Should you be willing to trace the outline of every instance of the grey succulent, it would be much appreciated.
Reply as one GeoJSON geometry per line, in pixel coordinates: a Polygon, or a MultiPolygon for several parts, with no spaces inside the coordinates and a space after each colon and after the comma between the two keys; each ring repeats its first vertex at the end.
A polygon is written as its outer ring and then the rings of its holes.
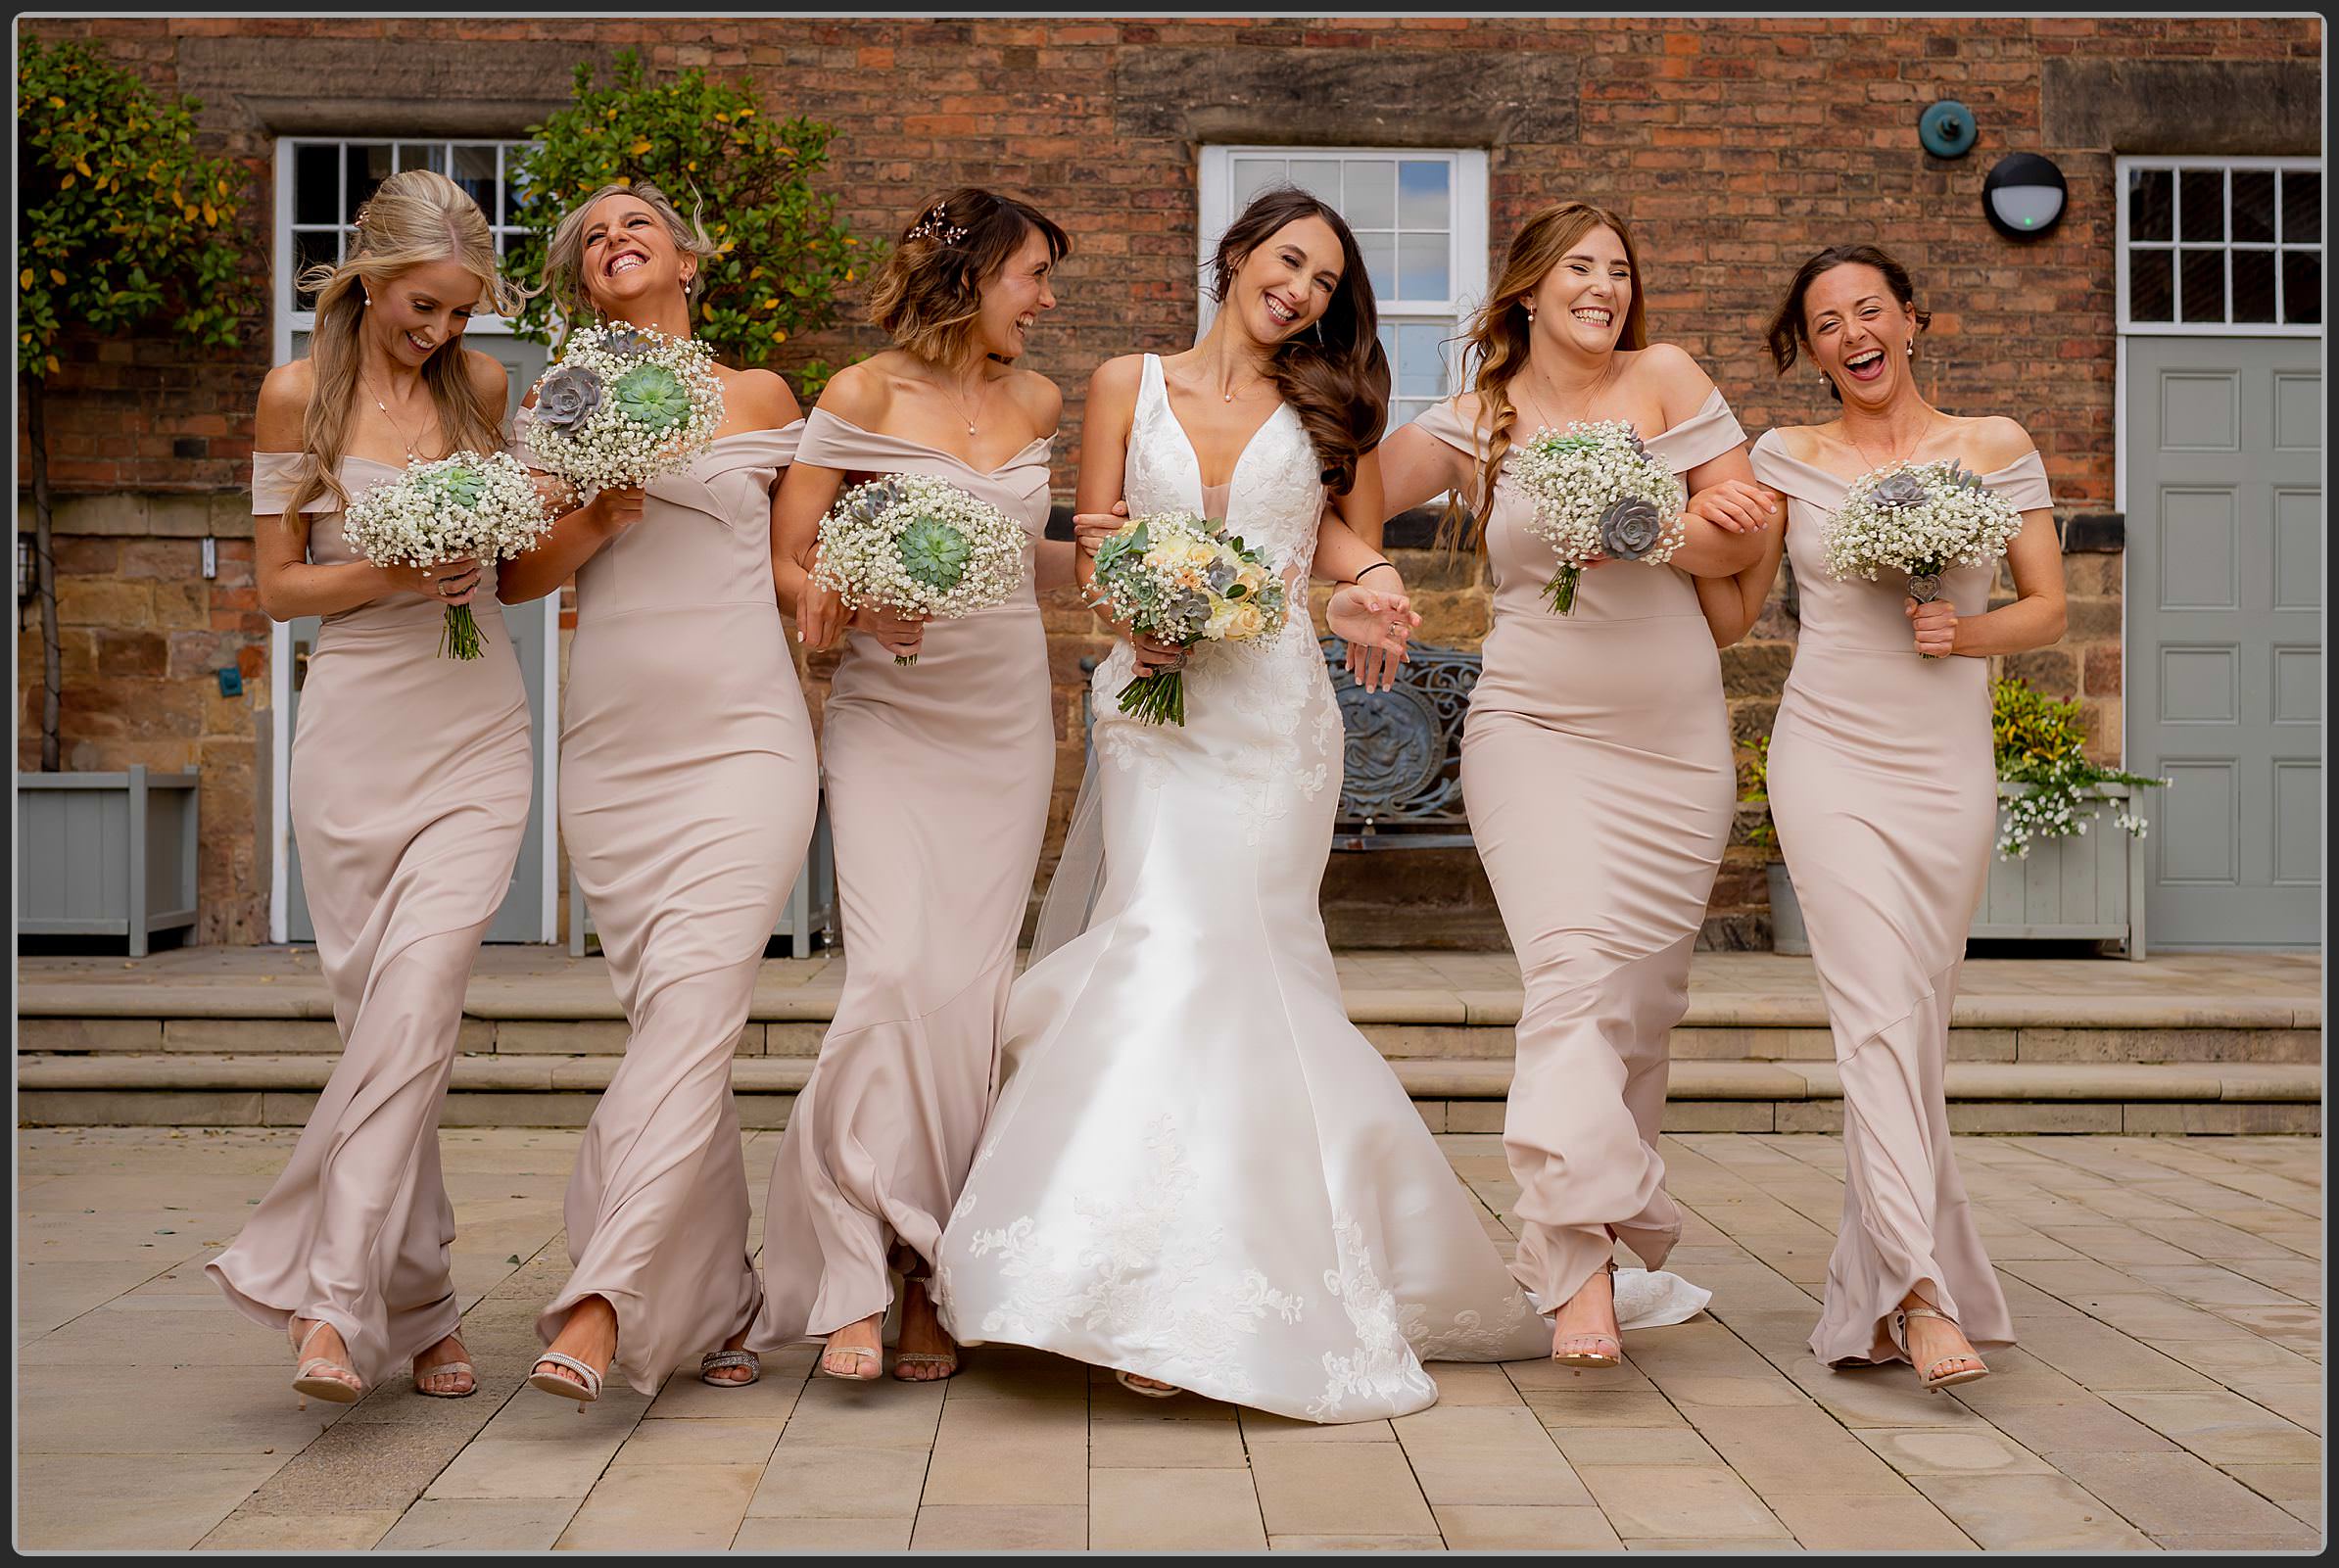
{"type": "Polygon", "coordinates": [[[845,509],[848,515],[862,522],[873,522],[883,513],[905,498],[906,490],[889,480],[879,480],[866,485],[848,501],[845,509]]]}
{"type": "Polygon", "coordinates": [[[1986,489],[1985,483],[1980,475],[1964,466],[1960,460],[1951,459],[1944,474],[1945,483],[1954,488],[1980,493],[1986,489]]]}
{"type": "Polygon", "coordinates": [[[1601,516],[1599,524],[1600,546],[1603,554],[1616,560],[1640,560],[1653,549],[1662,535],[1663,518],[1656,504],[1645,497],[1630,494],[1615,500],[1601,516]]]}
{"type": "Polygon", "coordinates": [[[602,403],[603,386],[599,375],[588,366],[577,364],[562,364],[551,370],[539,385],[535,416],[538,424],[564,434],[572,432],[587,421],[602,403]]]}
{"type": "Polygon", "coordinates": [[[659,345],[656,336],[629,325],[620,324],[605,328],[602,346],[609,354],[622,356],[644,356],[654,353],[659,345]]]}
{"type": "Polygon", "coordinates": [[[1904,471],[1890,475],[1878,485],[1872,495],[1872,502],[1880,508],[1897,509],[1923,505],[1930,498],[1924,483],[1913,474],[1904,471]]]}
{"type": "Polygon", "coordinates": [[[1625,433],[1625,442],[1636,456],[1646,460],[1647,454],[1646,444],[1636,431],[1628,428],[1625,433]]]}

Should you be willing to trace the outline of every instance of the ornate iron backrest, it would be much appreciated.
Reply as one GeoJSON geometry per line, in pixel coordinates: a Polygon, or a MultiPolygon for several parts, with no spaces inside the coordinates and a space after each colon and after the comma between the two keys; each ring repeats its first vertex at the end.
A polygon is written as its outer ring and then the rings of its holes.
{"type": "Polygon", "coordinates": [[[1366,692],[1348,675],[1342,640],[1327,636],[1319,639],[1345,727],[1345,770],[1336,827],[1343,847],[1375,847],[1352,839],[1383,838],[1387,848],[1411,840],[1469,843],[1459,782],[1459,740],[1468,702],[1482,668],[1479,654],[1429,644],[1413,643],[1393,687],[1385,692],[1366,692]]]}
{"type": "MultiPolygon", "coordinates": [[[[1469,699],[1482,668],[1480,654],[1429,644],[1412,643],[1393,689],[1385,692],[1365,692],[1348,675],[1342,640],[1328,636],[1318,639],[1345,731],[1343,786],[1335,824],[1334,847],[1348,849],[1456,847],[1471,844],[1459,783],[1459,740],[1469,699]]],[[[1090,692],[1082,690],[1083,721],[1093,732],[1090,692]]],[[[1097,660],[1084,656],[1078,663],[1083,673],[1093,672],[1097,660]]]]}

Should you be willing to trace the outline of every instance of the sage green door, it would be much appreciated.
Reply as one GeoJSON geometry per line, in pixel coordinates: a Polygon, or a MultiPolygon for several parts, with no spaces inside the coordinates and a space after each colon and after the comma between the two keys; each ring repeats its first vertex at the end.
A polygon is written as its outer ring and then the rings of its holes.
{"type": "MultiPolygon", "coordinates": [[[[485,938],[494,942],[542,942],[554,938],[554,891],[547,868],[550,850],[547,829],[552,804],[546,797],[546,748],[557,744],[557,664],[547,617],[557,615],[557,594],[524,604],[503,607],[503,618],[527,689],[536,765],[529,823],[508,891],[485,938]]],[[[465,335],[465,345],[495,356],[510,373],[509,414],[548,361],[547,347],[506,336],[480,332],[465,335]]],[[[307,667],[321,622],[305,616],[291,622],[291,695],[274,739],[277,745],[289,748],[307,667]]],[[[313,942],[314,929],[302,885],[297,835],[291,832],[289,808],[286,814],[286,935],[293,942],[313,942]]],[[[293,354],[305,354],[308,334],[295,332],[293,354]]]]}
{"type": "Polygon", "coordinates": [[[2325,565],[2321,340],[2314,337],[2135,337],[2125,339],[2127,433],[2124,686],[2127,767],[2172,781],[2168,790],[2146,790],[2149,939],[2152,946],[2311,945],[2318,941],[2322,887],[2322,600],[2325,565]]]}

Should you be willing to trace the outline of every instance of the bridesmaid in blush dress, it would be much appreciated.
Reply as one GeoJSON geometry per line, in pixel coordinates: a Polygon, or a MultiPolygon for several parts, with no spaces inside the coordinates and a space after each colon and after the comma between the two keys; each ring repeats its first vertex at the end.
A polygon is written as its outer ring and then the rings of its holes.
{"type": "Polygon", "coordinates": [[[247,1317],[290,1332],[300,1362],[294,1388],[335,1403],[352,1402],[405,1361],[423,1395],[462,1398],[477,1384],[456,1334],[460,1312],[449,1267],[455,1220],[440,1175],[437,1131],[476,949],[509,883],[529,814],[533,762],[523,681],[495,597],[495,578],[473,560],[382,569],[359,559],[343,539],[340,514],[352,497],[396,478],[409,462],[501,448],[506,374],[491,356],[459,347],[474,309],[507,309],[489,226],[469,196],[441,174],[412,169],[391,175],[361,209],[347,259],[301,279],[316,299],[310,356],[272,369],[260,392],[253,483],[259,596],[271,619],[324,618],[302,692],[291,759],[290,808],[307,900],[345,1050],[283,1172],[208,1274],[247,1317]],[[446,605],[470,604],[485,645],[476,661],[438,657],[446,605]]]}
{"type": "Polygon", "coordinates": [[[1695,575],[1735,573],[1757,556],[1776,502],[1751,482],[1742,432],[1714,384],[1679,347],[1647,343],[1638,261],[1623,218],[1597,207],[1561,202],[1536,213],[1513,237],[1499,285],[1470,327],[1476,388],[1434,406],[1382,444],[1392,513],[1445,491],[1465,498],[1496,578],[1493,622],[1465,725],[1461,778],[1471,826],[1521,967],[1525,992],[1504,1135],[1523,1223],[1512,1271],[1554,1319],[1553,1358],[1575,1368],[1618,1365],[1620,1325],[1680,1320],[1705,1298],[1669,1275],[1610,1275],[1617,1237],[1655,1269],[1682,1229],[1656,1148],[1666,1096],[1669,1032],[1686,1012],[1689,965],[1735,807],[1731,745],[1716,652],[1692,585],[1695,575]],[[1537,430],[1598,420],[1627,420],[1690,491],[1685,541],[1667,567],[1599,562],[1585,572],[1572,615],[1551,612],[1543,590],[1558,564],[1550,546],[1525,530],[1533,506],[1504,476],[1505,452],[1537,430]]]}
{"type": "Polygon", "coordinates": [[[1928,1389],[1975,1380],[1988,1371],[1974,1346],[2012,1343],[2011,1318],[1970,1212],[1951,1149],[1942,1086],[1948,1028],[1968,928],[1985,883],[1997,804],[1986,657],[2049,645],[2065,631],[2064,587],[2046,472],[2029,436],[2011,418],[1949,416],[1930,406],[1916,386],[1916,341],[1926,322],[1905,267],[1872,245],[1823,250],[1800,267],[1768,335],[1781,373],[1807,353],[1843,409],[1833,423],[1771,430],[1752,449],[1756,477],[1788,497],[1787,525],[1753,568],[1701,589],[1718,642],[1736,641],[1758,615],[1783,550],[1793,558],[1801,630],[1769,747],[1769,805],[1807,928],[1834,1036],[1845,1106],[1845,1200],[1812,1352],[1830,1366],[1909,1359],[1928,1389]],[[2008,555],[2018,598],[1988,610],[1994,566],[1957,567],[1942,574],[1940,597],[1921,606],[1897,581],[1836,580],[1826,568],[1827,520],[1861,474],[1902,462],[1957,459],[2025,514],[2008,555]]]}
{"type": "MultiPolygon", "coordinates": [[[[768,572],[770,498],[801,432],[794,399],[775,374],[720,368],[726,416],[711,446],[685,469],[639,490],[605,491],[560,522],[547,544],[506,570],[514,592],[533,598],[577,576],[579,623],[570,654],[560,764],[560,821],[579,887],[593,913],[631,1031],[625,1056],[588,1125],[565,1202],[572,1276],[537,1320],[549,1348],[529,1382],[545,1392],[589,1402],[610,1367],[646,1394],[694,1352],[709,1384],[753,1383],[760,1369],[742,1342],[761,1293],[748,1251],[749,1202],[730,1072],[765,949],[807,848],[818,803],[812,730],[768,572]]],[[[687,337],[698,265],[716,247],[652,185],[637,181],[597,190],[562,219],[549,246],[547,270],[572,320],[601,318],[687,337]]]]}
{"type": "Polygon", "coordinates": [[[851,633],[823,710],[823,743],[845,949],[843,989],[809,1083],[796,1099],[773,1165],[764,1238],[765,1302],[747,1344],[759,1350],[825,1336],[821,1372],[861,1381],[881,1376],[883,1326],[902,1275],[895,1377],[918,1381],[950,1376],[958,1358],[926,1289],[940,1234],[968,1171],[994,1081],[1002,1017],[1044,832],[1056,747],[1047,652],[1034,591],[1072,581],[1072,545],[1041,540],[1049,512],[1049,454],[1062,396],[1048,379],[1014,366],[1037,314],[1054,307],[1049,274],[1070,247],[1063,229],[1023,203],[969,187],[923,208],[873,283],[871,317],[895,346],[836,374],[821,396],[778,502],[771,568],[809,646],[851,633]],[[846,617],[834,596],[809,585],[819,521],[846,484],[885,473],[940,478],[1017,519],[1032,538],[1023,587],[1007,604],[922,627],[866,607],[846,617]]]}

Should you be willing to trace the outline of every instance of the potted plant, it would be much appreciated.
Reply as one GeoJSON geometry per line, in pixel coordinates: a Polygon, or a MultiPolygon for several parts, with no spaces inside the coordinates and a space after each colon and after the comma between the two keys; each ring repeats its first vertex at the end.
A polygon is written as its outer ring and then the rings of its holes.
{"type": "MultiPolygon", "coordinates": [[[[1992,683],[1992,725],[1999,796],[1997,852],[1969,936],[1986,939],[2120,939],[2134,960],[2145,956],[2141,841],[2147,829],[2137,792],[2169,782],[2101,766],[2087,759],[2081,706],[2039,694],[2017,677],[1992,683]],[[2088,827],[2108,813],[2126,836],[2108,832],[2088,838],[2088,827]]],[[[1805,929],[1767,811],[1767,736],[1742,767],[1742,819],[1758,806],[1757,820],[1742,829],[1742,841],[1767,851],[1775,951],[1796,955],[1809,952],[1805,929]]]]}
{"type": "Polygon", "coordinates": [[[253,292],[233,225],[248,172],[235,162],[197,154],[193,100],[157,101],[138,75],[77,42],[49,46],[27,35],[19,59],[19,372],[29,449],[42,661],[40,769],[18,776],[19,930],[29,933],[126,936],[132,955],[144,954],[150,931],[195,923],[196,773],[150,775],[143,765],[113,773],[62,771],[62,659],[58,624],[46,411],[51,378],[62,373],[59,342],[70,327],[95,339],[122,337],[162,318],[179,346],[208,349],[235,343],[253,292]]]}

